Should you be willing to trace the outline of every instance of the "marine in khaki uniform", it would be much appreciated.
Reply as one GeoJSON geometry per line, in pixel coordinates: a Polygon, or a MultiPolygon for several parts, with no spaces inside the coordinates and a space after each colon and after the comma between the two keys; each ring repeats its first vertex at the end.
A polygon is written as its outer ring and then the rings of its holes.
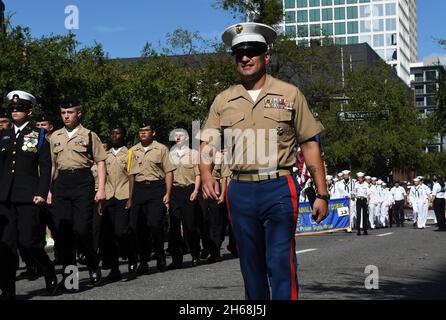
{"type": "Polygon", "coordinates": [[[268,47],[275,39],[277,35],[273,28],[262,24],[252,23],[243,23],[227,28],[222,37],[225,44],[230,47],[235,58],[236,67],[241,79],[241,84],[229,88],[216,97],[210,111],[200,137],[202,141],[200,169],[204,197],[218,200],[220,195],[219,184],[212,176],[212,160],[223,133],[233,175],[227,191],[228,208],[239,251],[242,274],[244,279],[246,298],[261,300],[270,298],[269,279],[273,299],[297,299],[297,280],[294,236],[297,221],[298,203],[298,190],[295,180],[290,173],[295,164],[297,143],[300,143],[309,170],[314,180],[318,195],[313,205],[313,217],[317,223],[321,222],[328,214],[328,193],[325,181],[325,170],[318,141],[314,137],[324,129],[314,118],[303,95],[298,88],[267,75],[265,66],[271,61],[268,47]]]}
{"type": "Polygon", "coordinates": [[[135,243],[135,234],[138,255],[140,263],[137,269],[138,273],[148,273],[148,264],[153,245],[157,260],[157,267],[159,271],[164,271],[166,267],[166,261],[164,247],[164,230],[163,225],[166,208],[169,209],[170,198],[172,186],[174,166],[169,159],[169,151],[166,146],[154,140],[156,133],[155,123],[150,120],[145,120],[140,123],[139,136],[141,142],[132,148],[132,154],[130,168],[130,183],[134,183],[134,189],[131,196],[132,200],[132,207],[130,221],[130,229],[132,233],[133,243],[135,243]]]}
{"type": "Polygon", "coordinates": [[[75,245],[77,240],[86,257],[86,262],[89,269],[90,281],[93,285],[97,285],[101,279],[101,272],[99,266],[99,256],[94,249],[93,240],[92,224],[95,202],[99,203],[105,200],[105,193],[106,171],[105,164],[106,154],[100,140],[96,134],[80,125],[80,118],[82,114],[79,100],[75,98],[68,98],[60,106],[61,117],[64,123],[64,128],[57,130],[51,135],[50,142],[52,150],[53,168],[53,175],[54,179],[52,200],[55,208],[55,222],[60,246],[64,278],[69,275],[66,270],[66,266],[76,265],[75,245]],[[98,189],[95,195],[95,184],[91,169],[94,163],[97,163],[98,177],[98,189]]]}
{"type": "Polygon", "coordinates": [[[171,269],[183,268],[183,254],[182,249],[181,226],[183,227],[183,235],[192,257],[192,266],[196,266],[200,261],[200,251],[199,220],[197,206],[197,201],[200,183],[199,162],[199,152],[189,148],[189,135],[187,131],[183,129],[176,129],[174,132],[176,145],[170,150],[170,158],[176,169],[173,173],[173,182],[171,203],[169,212],[170,222],[169,235],[170,247],[172,258],[172,264],[167,267],[171,269]]]}
{"type": "MultiPolygon", "coordinates": [[[[212,172],[212,176],[219,182],[221,192],[218,200],[210,198],[204,199],[202,194],[200,194],[199,202],[202,216],[201,227],[201,236],[203,245],[203,249],[201,257],[204,259],[208,257],[207,262],[212,263],[217,262],[221,260],[220,249],[221,245],[224,240],[226,228],[228,221],[227,212],[225,203],[227,180],[231,175],[231,172],[228,165],[224,163],[224,157],[222,152],[217,152],[215,158],[215,165],[212,172]]],[[[236,247],[231,228],[229,226],[230,242],[227,249],[236,257],[236,247]]]]}
{"type": "Polygon", "coordinates": [[[103,261],[111,270],[106,279],[112,281],[118,280],[122,277],[119,268],[119,257],[124,255],[128,257],[128,268],[130,273],[136,273],[136,253],[134,248],[130,246],[129,227],[129,212],[132,205],[130,197],[132,187],[129,182],[129,177],[128,173],[129,167],[129,151],[124,144],[125,143],[126,131],[125,127],[118,123],[114,125],[110,135],[111,148],[107,152],[106,165],[107,171],[106,194],[106,200],[103,206],[103,226],[104,242],[103,253],[104,257],[103,261]]]}

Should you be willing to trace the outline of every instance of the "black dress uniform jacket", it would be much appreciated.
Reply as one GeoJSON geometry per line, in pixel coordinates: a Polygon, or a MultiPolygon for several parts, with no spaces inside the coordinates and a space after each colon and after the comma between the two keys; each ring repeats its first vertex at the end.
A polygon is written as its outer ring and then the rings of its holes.
{"type": "Polygon", "coordinates": [[[0,179],[1,183],[0,190],[0,202],[4,202],[8,200],[14,203],[32,203],[34,196],[40,196],[46,199],[50,187],[52,166],[49,142],[45,138],[41,147],[33,152],[29,148],[25,152],[22,148],[24,144],[24,137],[34,132],[39,136],[39,130],[28,124],[20,133],[16,140],[15,129],[11,129],[3,130],[0,134],[0,179]]]}

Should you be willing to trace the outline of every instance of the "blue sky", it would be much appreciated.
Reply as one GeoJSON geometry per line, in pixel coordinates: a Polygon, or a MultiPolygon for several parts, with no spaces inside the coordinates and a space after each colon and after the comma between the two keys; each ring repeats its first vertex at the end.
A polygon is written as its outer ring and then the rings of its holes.
{"type": "MultiPolygon", "coordinates": [[[[105,51],[112,57],[132,57],[139,56],[145,43],[150,42],[156,48],[160,42],[164,43],[166,34],[180,27],[193,31],[198,31],[207,39],[219,38],[221,33],[227,26],[239,22],[232,14],[212,7],[213,0],[128,0],[124,1],[88,0],[3,0],[6,6],[6,11],[14,14],[13,24],[30,26],[33,37],[52,34],[66,34],[65,23],[66,16],[65,9],[67,5],[76,5],[80,12],[80,21],[79,30],[74,30],[78,40],[84,45],[91,45],[96,41],[103,44],[105,51]]],[[[418,23],[419,59],[431,55],[444,55],[446,64],[446,49],[439,46],[433,38],[439,38],[446,39],[446,0],[418,0],[418,23]]]]}

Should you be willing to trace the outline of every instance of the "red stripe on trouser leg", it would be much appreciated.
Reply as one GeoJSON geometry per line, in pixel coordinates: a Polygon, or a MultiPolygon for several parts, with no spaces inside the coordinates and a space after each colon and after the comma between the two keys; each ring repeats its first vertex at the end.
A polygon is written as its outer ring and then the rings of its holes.
{"type": "Polygon", "coordinates": [[[296,269],[294,263],[294,258],[296,254],[295,251],[295,240],[294,233],[296,228],[298,213],[298,200],[296,186],[292,176],[288,174],[287,178],[290,191],[292,204],[293,208],[293,236],[291,241],[290,258],[291,283],[291,300],[298,300],[298,294],[296,269]]]}

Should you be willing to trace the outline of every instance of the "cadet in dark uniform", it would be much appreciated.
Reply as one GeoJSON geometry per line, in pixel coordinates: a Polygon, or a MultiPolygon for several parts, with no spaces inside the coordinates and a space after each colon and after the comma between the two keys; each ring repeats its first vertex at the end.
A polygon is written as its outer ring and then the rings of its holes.
{"type": "Polygon", "coordinates": [[[174,167],[169,158],[169,151],[166,146],[154,140],[156,134],[156,130],[154,122],[150,120],[141,122],[139,131],[140,143],[130,149],[132,153],[130,168],[130,183],[134,183],[134,188],[132,196],[132,207],[130,221],[130,228],[134,236],[136,232],[138,252],[140,263],[137,270],[138,273],[148,273],[148,264],[153,245],[157,258],[157,269],[163,272],[166,268],[166,260],[164,246],[164,226],[163,224],[166,211],[169,207],[172,185],[174,167]]]}
{"type": "Polygon", "coordinates": [[[181,226],[182,224],[184,237],[192,257],[192,266],[197,265],[200,261],[200,247],[199,243],[200,239],[198,221],[197,200],[200,183],[199,162],[199,152],[189,148],[189,136],[186,130],[182,129],[174,130],[176,145],[170,150],[170,158],[176,169],[173,173],[173,180],[172,197],[170,207],[170,226],[169,230],[170,248],[172,259],[172,264],[167,268],[174,269],[183,268],[183,259],[181,226]]]}
{"type": "MultiPolygon", "coordinates": [[[[202,215],[202,226],[201,235],[204,248],[202,256],[204,260],[209,255],[211,256],[207,259],[207,263],[213,263],[221,260],[220,248],[225,236],[226,227],[228,220],[225,216],[227,212],[224,207],[227,183],[227,178],[229,178],[231,174],[228,165],[223,162],[224,158],[221,152],[217,152],[215,159],[215,164],[212,175],[219,183],[221,192],[218,201],[211,198],[205,199],[200,194],[200,207],[202,215]]],[[[228,250],[234,255],[236,249],[234,244],[230,243],[228,246],[228,250]]],[[[229,233],[231,233],[231,228],[229,228],[229,233]]]]}
{"type": "Polygon", "coordinates": [[[46,287],[49,294],[54,294],[57,287],[57,280],[53,266],[44,250],[44,238],[45,226],[41,216],[41,208],[44,204],[49,190],[51,178],[51,160],[50,149],[43,130],[39,131],[32,127],[29,122],[29,117],[32,113],[32,108],[36,103],[34,96],[22,91],[13,91],[6,96],[10,102],[13,122],[13,128],[4,130],[0,133],[0,272],[0,288],[2,292],[1,299],[14,299],[16,294],[15,285],[15,277],[18,264],[17,250],[19,245],[27,256],[45,277],[46,287]]]}
{"type": "Polygon", "coordinates": [[[119,256],[125,255],[128,259],[128,267],[129,273],[136,273],[136,248],[131,246],[129,235],[129,212],[132,205],[130,197],[133,186],[129,182],[129,151],[124,144],[125,143],[126,131],[125,127],[120,124],[116,124],[113,128],[110,135],[110,141],[111,147],[107,152],[106,164],[107,172],[106,195],[106,201],[103,206],[103,217],[104,247],[103,252],[104,256],[104,260],[111,269],[110,273],[105,279],[112,281],[118,280],[122,277],[119,268],[119,256]]]}
{"type": "Polygon", "coordinates": [[[328,194],[325,179],[325,172],[319,144],[314,137],[323,130],[322,125],[315,120],[308,106],[305,98],[298,88],[267,75],[266,66],[270,61],[268,46],[277,37],[274,29],[266,25],[254,23],[243,23],[227,28],[223,35],[223,42],[232,48],[237,70],[241,78],[241,84],[229,88],[217,96],[210,110],[208,119],[201,133],[202,153],[200,168],[204,197],[217,200],[219,196],[219,184],[212,176],[212,159],[224,133],[232,177],[227,190],[227,202],[240,257],[241,269],[245,284],[246,299],[266,300],[270,298],[270,285],[273,299],[297,299],[297,281],[295,247],[295,235],[298,207],[298,190],[295,179],[290,174],[295,163],[297,143],[300,143],[309,170],[317,188],[317,197],[313,205],[313,217],[317,223],[321,222],[328,214],[328,194]]]}
{"type": "Polygon", "coordinates": [[[99,266],[99,258],[94,249],[93,242],[92,222],[95,204],[105,200],[105,193],[106,171],[105,164],[106,154],[99,138],[95,133],[83,127],[80,123],[81,109],[79,100],[75,98],[68,98],[60,106],[61,116],[65,126],[53,133],[50,139],[52,151],[53,165],[53,176],[57,169],[57,176],[54,181],[54,188],[53,201],[56,213],[55,218],[58,239],[62,256],[63,272],[64,277],[69,275],[66,271],[66,266],[76,265],[75,243],[76,235],[86,257],[87,265],[89,269],[90,281],[93,285],[97,285],[101,279],[101,272],[99,266]],[[95,184],[91,169],[93,163],[97,163],[98,177],[98,190],[95,196],[95,184]]]}
{"type": "Polygon", "coordinates": [[[8,110],[1,108],[1,104],[0,107],[0,131],[11,128],[12,124],[10,116],[10,112],[8,110]]]}

